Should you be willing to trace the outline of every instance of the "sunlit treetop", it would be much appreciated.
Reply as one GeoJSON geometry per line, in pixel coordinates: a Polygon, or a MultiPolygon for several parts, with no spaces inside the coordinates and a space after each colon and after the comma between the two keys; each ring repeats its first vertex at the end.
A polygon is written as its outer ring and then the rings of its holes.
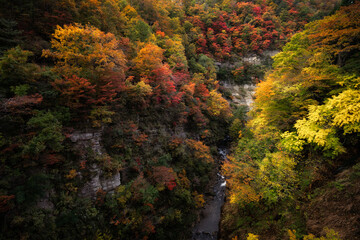
{"type": "Polygon", "coordinates": [[[43,57],[52,57],[55,61],[55,71],[62,75],[68,76],[77,75],[81,77],[86,77],[90,79],[98,77],[109,71],[116,72],[122,76],[124,76],[126,60],[124,53],[119,47],[119,43],[112,33],[105,33],[94,27],[89,25],[76,24],[66,25],[64,27],[58,26],[51,40],[52,49],[43,50],[43,57]]]}

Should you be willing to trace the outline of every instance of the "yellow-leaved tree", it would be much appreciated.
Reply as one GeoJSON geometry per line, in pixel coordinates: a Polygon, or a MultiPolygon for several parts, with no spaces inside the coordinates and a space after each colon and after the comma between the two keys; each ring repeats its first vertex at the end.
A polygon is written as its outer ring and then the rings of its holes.
{"type": "Polygon", "coordinates": [[[232,116],[231,110],[229,104],[222,96],[222,95],[215,90],[213,90],[210,92],[210,96],[208,99],[208,110],[210,114],[210,115],[218,117],[219,116],[221,116],[226,119],[231,118],[232,116]]]}
{"type": "Polygon", "coordinates": [[[297,176],[295,170],[296,163],[294,159],[290,157],[286,154],[282,152],[275,152],[267,155],[262,161],[258,163],[259,169],[257,178],[257,184],[262,187],[261,191],[263,195],[263,198],[270,202],[276,202],[282,199],[288,198],[292,196],[293,191],[296,187],[297,180],[297,176]]]}
{"type": "Polygon", "coordinates": [[[324,105],[316,106],[310,106],[308,117],[298,121],[295,125],[298,134],[300,138],[306,139],[309,143],[313,143],[323,148],[328,155],[332,156],[336,156],[341,153],[345,152],[345,148],[343,147],[337,134],[337,129],[343,129],[343,135],[360,132],[360,91],[358,90],[349,89],[344,91],[337,96],[330,98],[324,105]]]}
{"type": "Polygon", "coordinates": [[[224,162],[222,168],[223,174],[227,176],[227,185],[229,186],[230,204],[236,204],[242,206],[252,202],[257,202],[261,199],[261,195],[258,190],[254,181],[258,173],[258,171],[252,162],[238,161],[232,157],[228,156],[229,161],[224,162]]]}
{"type": "Polygon", "coordinates": [[[95,27],[88,25],[83,25],[76,23],[69,25],[65,25],[64,27],[58,26],[54,33],[51,41],[52,49],[43,50],[43,57],[52,57],[55,61],[55,71],[60,74],[66,76],[76,75],[82,77],[92,80],[102,77],[106,74],[112,73],[116,73],[117,77],[123,78],[126,67],[126,59],[124,53],[119,47],[119,43],[112,33],[105,33],[95,27]]]}

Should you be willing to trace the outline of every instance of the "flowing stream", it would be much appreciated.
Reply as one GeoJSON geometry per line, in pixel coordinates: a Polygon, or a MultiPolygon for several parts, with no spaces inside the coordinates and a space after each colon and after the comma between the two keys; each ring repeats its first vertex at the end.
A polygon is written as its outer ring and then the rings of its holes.
{"type": "MultiPolygon", "coordinates": [[[[213,188],[214,193],[214,197],[207,203],[202,211],[201,215],[201,219],[194,227],[192,239],[195,240],[210,240],[218,239],[219,226],[220,222],[221,214],[221,209],[224,203],[225,197],[226,180],[220,173],[220,171],[218,171],[216,176],[217,180],[213,188]]],[[[220,166],[225,159],[229,150],[225,147],[219,147],[218,151],[221,158],[220,161],[220,166]]]]}

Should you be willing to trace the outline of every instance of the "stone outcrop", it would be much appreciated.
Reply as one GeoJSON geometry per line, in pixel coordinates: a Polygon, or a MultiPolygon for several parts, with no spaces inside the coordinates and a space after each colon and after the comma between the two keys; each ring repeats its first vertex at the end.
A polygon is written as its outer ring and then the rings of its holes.
{"type": "Polygon", "coordinates": [[[92,172],[93,176],[92,176],[90,181],[86,182],[86,183],[80,191],[79,194],[84,197],[90,197],[94,198],[96,196],[96,192],[100,189],[101,189],[106,192],[111,192],[117,187],[121,185],[120,174],[119,172],[115,174],[110,177],[105,177],[103,173],[103,172],[98,165],[94,164],[90,167],[90,171],[92,172]]]}
{"type": "Polygon", "coordinates": [[[232,96],[231,102],[236,105],[238,106],[245,105],[249,107],[250,110],[252,107],[252,103],[254,102],[255,84],[248,84],[238,85],[234,83],[228,82],[223,82],[222,85],[226,90],[231,92],[232,96]]]}
{"type": "MultiPolygon", "coordinates": [[[[254,94],[256,85],[252,82],[254,82],[254,77],[251,77],[250,83],[242,84],[238,84],[232,79],[228,79],[220,83],[224,89],[230,92],[232,96],[231,103],[232,103],[238,106],[245,105],[251,109],[254,101],[254,94]]],[[[268,60],[279,52],[278,50],[272,50],[270,51],[265,51],[260,55],[256,54],[252,54],[242,57],[239,61],[239,63],[244,63],[252,65],[257,65],[268,64],[270,63],[266,63],[268,60]]],[[[228,71],[232,71],[236,67],[237,63],[223,62],[225,63],[216,62],[215,65],[219,68],[227,69],[228,71]]]]}
{"type": "Polygon", "coordinates": [[[241,61],[248,63],[248,64],[257,65],[263,64],[264,61],[268,58],[270,58],[274,56],[281,51],[275,50],[268,51],[264,51],[262,54],[262,55],[253,54],[242,57],[241,61]]]}
{"type": "Polygon", "coordinates": [[[51,191],[46,192],[44,196],[40,199],[38,200],[36,205],[37,205],[38,208],[51,211],[52,210],[54,209],[54,204],[51,202],[50,197],[50,196],[53,192],[53,190],[51,191]]]}
{"type": "Polygon", "coordinates": [[[101,140],[102,130],[98,130],[96,131],[88,132],[84,132],[76,131],[70,136],[70,140],[74,143],[76,148],[88,148],[90,147],[95,154],[99,154],[99,155],[103,154],[100,142],[101,140]]]}
{"type": "MultiPolygon", "coordinates": [[[[90,197],[94,198],[98,190],[101,189],[104,191],[109,192],[113,191],[115,188],[121,185],[120,173],[118,172],[109,177],[105,175],[105,174],[99,165],[92,163],[88,168],[91,174],[91,179],[85,183],[85,184],[79,191],[79,195],[83,197],[90,197]]],[[[98,156],[104,155],[105,152],[101,145],[102,130],[96,130],[92,131],[85,131],[87,132],[76,131],[70,136],[70,140],[74,143],[74,147],[75,151],[79,151],[83,153],[82,156],[82,160],[87,160],[88,156],[85,154],[87,149],[91,149],[93,153],[98,156]]]]}

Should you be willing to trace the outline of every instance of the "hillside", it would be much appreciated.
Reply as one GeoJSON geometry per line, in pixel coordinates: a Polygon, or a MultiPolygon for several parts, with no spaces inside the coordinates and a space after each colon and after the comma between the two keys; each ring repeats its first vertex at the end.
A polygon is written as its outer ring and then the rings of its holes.
{"type": "Polygon", "coordinates": [[[234,153],[228,162],[224,164],[223,171],[228,176],[229,190],[229,201],[225,208],[222,222],[224,239],[235,237],[245,238],[248,232],[260,235],[259,239],[285,239],[288,234],[291,239],[301,239],[308,232],[321,236],[326,232],[325,228],[330,228],[338,232],[338,237],[329,233],[328,239],[358,239],[359,235],[358,221],[359,215],[356,202],[359,196],[357,164],[359,160],[359,124],[360,118],[359,109],[359,55],[360,3],[356,2],[323,19],[309,23],[302,32],[295,34],[278,55],[274,56],[273,70],[269,71],[264,80],[257,85],[253,108],[249,114],[251,119],[245,125],[241,125],[241,118],[233,121],[231,129],[234,137],[238,137],[238,143],[234,145],[234,153]]]}

